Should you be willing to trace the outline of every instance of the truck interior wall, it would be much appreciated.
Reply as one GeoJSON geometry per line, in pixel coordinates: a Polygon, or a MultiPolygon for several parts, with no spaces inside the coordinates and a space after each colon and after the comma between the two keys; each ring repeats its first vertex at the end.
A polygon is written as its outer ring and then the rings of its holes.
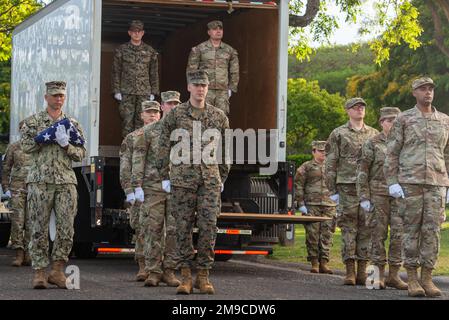
{"type": "MultiPolygon", "coordinates": [[[[237,94],[231,96],[231,103],[230,124],[232,128],[242,128],[267,129],[276,128],[276,92],[278,37],[278,10],[249,9],[238,11],[234,14],[228,15],[211,16],[207,19],[173,32],[162,42],[154,44],[151,38],[144,36],[143,40],[156,48],[160,53],[160,91],[176,90],[181,92],[181,100],[185,101],[188,97],[185,72],[188,56],[192,47],[208,39],[206,23],[217,18],[224,22],[224,41],[234,47],[239,52],[240,72],[240,81],[237,94]]],[[[129,40],[125,29],[122,37],[114,39],[106,37],[102,39],[100,108],[100,132],[99,141],[101,146],[119,146],[121,142],[121,125],[118,109],[118,104],[113,98],[111,91],[111,72],[114,48],[129,40]]]]}

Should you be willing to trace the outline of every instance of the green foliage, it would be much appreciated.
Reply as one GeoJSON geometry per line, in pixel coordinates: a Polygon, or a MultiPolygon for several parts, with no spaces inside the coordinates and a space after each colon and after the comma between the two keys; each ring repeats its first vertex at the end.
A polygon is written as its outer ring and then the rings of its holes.
{"type": "Polygon", "coordinates": [[[295,162],[296,169],[297,168],[299,168],[303,163],[307,161],[312,160],[313,156],[310,154],[292,154],[287,156],[287,160],[295,162]]]}
{"type": "Polygon", "coordinates": [[[289,154],[306,153],[310,152],[310,145],[313,140],[326,140],[331,131],[336,127],[346,122],[346,114],[343,107],[344,99],[338,94],[330,94],[325,90],[320,89],[317,81],[313,81],[309,82],[301,78],[299,79],[288,79],[288,96],[287,145],[289,154]]]}
{"type": "Polygon", "coordinates": [[[0,62],[0,133],[5,133],[9,132],[9,113],[10,107],[9,109],[10,101],[10,78],[11,72],[10,61],[0,62]]]}

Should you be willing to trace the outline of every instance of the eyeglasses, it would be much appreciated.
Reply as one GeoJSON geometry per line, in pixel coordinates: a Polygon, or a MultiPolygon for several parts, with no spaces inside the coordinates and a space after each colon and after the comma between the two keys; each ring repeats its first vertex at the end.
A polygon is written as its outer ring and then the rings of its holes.
{"type": "Polygon", "coordinates": [[[365,109],[365,105],[361,104],[357,104],[348,109],[361,110],[365,109]]]}

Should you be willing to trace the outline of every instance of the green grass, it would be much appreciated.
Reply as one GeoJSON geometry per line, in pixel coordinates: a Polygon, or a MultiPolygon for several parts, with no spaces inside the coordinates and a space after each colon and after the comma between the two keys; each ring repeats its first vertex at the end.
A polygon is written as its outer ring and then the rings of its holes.
{"type": "MultiPolygon", "coordinates": [[[[301,225],[296,225],[295,230],[295,242],[294,246],[288,247],[283,247],[279,245],[274,246],[273,251],[273,255],[268,258],[281,261],[292,262],[309,263],[307,260],[307,252],[305,244],[305,228],[301,225]]],[[[441,231],[441,243],[439,257],[434,275],[449,275],[449,221],[443,224],[441,231]]],[[[330,260],[329,264],[331,268],[336,269],[344,270],[344,265],[341,260],[341,233],[338,227],[333,237],[333,245],[330,254],[330,260]]],[[[388,243],[386,245],[388,248],[388,243]]]]}

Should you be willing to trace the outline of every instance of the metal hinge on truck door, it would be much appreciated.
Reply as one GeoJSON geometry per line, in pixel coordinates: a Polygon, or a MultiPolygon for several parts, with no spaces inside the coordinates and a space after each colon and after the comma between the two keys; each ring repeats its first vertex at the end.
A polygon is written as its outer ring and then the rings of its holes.
{"type": "Polygon", "coordinates": [[[102,226],[103,195],[103,185],[104,163],[104,157],[91,157],[91,163],[89,167],[83,167],[83,177],[87,187],[89,193],[90,203],[90,214],[91,226],[92,228],[102,226]]]}

